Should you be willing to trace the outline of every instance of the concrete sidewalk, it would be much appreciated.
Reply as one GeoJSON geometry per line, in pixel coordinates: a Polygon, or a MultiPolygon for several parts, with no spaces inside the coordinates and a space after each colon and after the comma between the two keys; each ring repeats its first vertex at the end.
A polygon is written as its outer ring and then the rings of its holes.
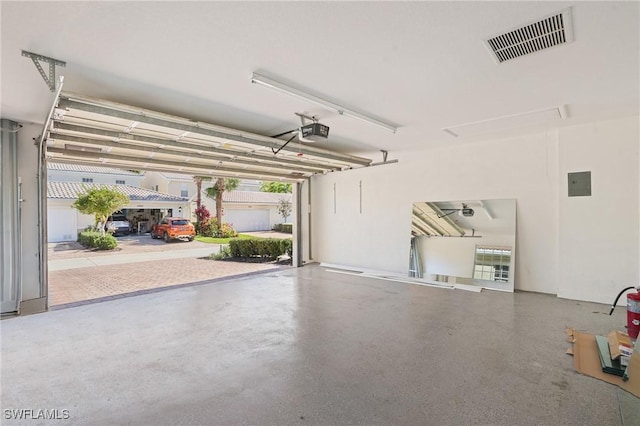
{"type": "Polygon", "coordinates": [[[75,258],[52,260],[48,262],[48,267],[49,271],[56,271],[97,266],[115,265],[160,260],[173,259],[206,257],[213,253],[219,253],[221,245],[212,244],[210,247],[194,249],[186,249],[180,250],[151,252],[124,254],[112,254],[108,256],[77,257],[75,258]]]}

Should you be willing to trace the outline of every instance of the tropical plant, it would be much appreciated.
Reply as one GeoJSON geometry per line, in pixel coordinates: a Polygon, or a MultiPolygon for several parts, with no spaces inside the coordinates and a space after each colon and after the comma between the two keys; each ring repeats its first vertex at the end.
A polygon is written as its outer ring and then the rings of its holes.
{"type": "Polygon", "coordinates": [[[73,202],[72,206],[82,213],[94,215],[96,228],[104,235],[105,234],[104,225],[108,217],[130,203],[129,197],[115,188],[110,188],[106,187],[98,187],[84,188],[84,193],[79,194],[78,199],[73,202]]]}
{"type": "Polygon", "coordinates": [[[292,205],[291,202],[284,198],[279,200],[277,208],[278,213],[283,217],[285,223],[286,221],[287,223],[287,219],[291,213],[292,209],[292,205]]]}
{"type": "Polygon", "coordinates": [[[228,238],[237,237],[238,234],[230,223],[223,223],[222,226],[218,226],[216,218],[209,218],[209,219],[200,223],[199,229],[199,235],[205,237],[224,238],[228,238]]]}
{"type": "Polygon", "coordinates": [[[201,205],[195,210],[196,218],[196,222],[195,226],[197,234],[201,234],[203,228],[210,218],[210,213],[205,205],[201,205]]]}
{"type": "Polygon", "coordinates": [[[274,182],[266,181],[261,184],[260,191],[264,192],[277,193],[292,193],[292,184],[290,183],[274,182]]]}
{"type": "Polygon", "coordinates": [[[232,191],[238,187],[239,183],[239,179],[233,178],[218,178],[213,186],[205,189],[208,196],[215,198],[216,204],[216,225],[219,231],[222,224],[222,196],[225,191],[232,191]]]}

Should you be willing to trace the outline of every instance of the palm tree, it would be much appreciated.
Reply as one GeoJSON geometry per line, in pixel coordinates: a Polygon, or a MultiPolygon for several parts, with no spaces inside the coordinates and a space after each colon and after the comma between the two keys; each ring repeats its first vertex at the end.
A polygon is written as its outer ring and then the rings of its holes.
{"type": "Polygon", "coordinates": [[[200,208],[201,204],[201,197],[202,183],[203,177],[201,176],[193,176],[193,179],[196,185],[196,204],[197,208],[200,208]]]}
{"type": "Polygon", "coordinates": [[[210,187],[205,190],[208,196],[215,198],[216,204],[216,213],[217,225],[218,229],[222,229],[222,196],[225,191],[231,191],[237,188],[239,184],[239,179],[233,178],[218,178],[214,186],[210,187]]]}
{"type": "Polygon", "coordinates": [[[195,210],[196,220],[196,231],[200,234],[204,222],[208,221],[210,215],[208,210],[202,204],[202,185],[203,181],[210,181],[212,178],[209,176],[193,176],[193,179],[196,185],[196,204],[197,206],[195,210]]]}
{"type": "Polygon", "coordinates": [[[210,181],[212,177],[208,176],[193,176],[193,179],[196,185],[196,202],[197,208],[200,208],[201,204],[201,199],[202,185],[203,181],[210,181]]]}

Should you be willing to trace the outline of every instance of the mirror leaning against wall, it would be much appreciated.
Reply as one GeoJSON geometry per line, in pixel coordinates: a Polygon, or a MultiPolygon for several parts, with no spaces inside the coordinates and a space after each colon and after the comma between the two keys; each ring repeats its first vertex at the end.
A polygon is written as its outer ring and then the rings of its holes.
{"type": "Polygon", "coordinates": [[[516,224],[516,199],[496,199],[494,200],[470,200],[414,202],[412,206],[411,243],[409,276],[426,283],[450,287],[471,285],[482,288],[514,292],[514,279],[516,224]]]}

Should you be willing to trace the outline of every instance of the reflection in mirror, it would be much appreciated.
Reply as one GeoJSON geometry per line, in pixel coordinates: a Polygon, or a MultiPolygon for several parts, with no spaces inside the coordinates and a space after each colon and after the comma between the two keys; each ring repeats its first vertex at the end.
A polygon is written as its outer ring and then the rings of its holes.
{"type": "Polygon", "coordinates": [[[499,200],[471,200],[428,202],[415,202],[412,207],[411,242],[409,276],[431,284],[445,285],[450,287],[470,285],[499,290],[514,291],[514,276],[516,213],[516,201],[511,199],[499,200]]]}

